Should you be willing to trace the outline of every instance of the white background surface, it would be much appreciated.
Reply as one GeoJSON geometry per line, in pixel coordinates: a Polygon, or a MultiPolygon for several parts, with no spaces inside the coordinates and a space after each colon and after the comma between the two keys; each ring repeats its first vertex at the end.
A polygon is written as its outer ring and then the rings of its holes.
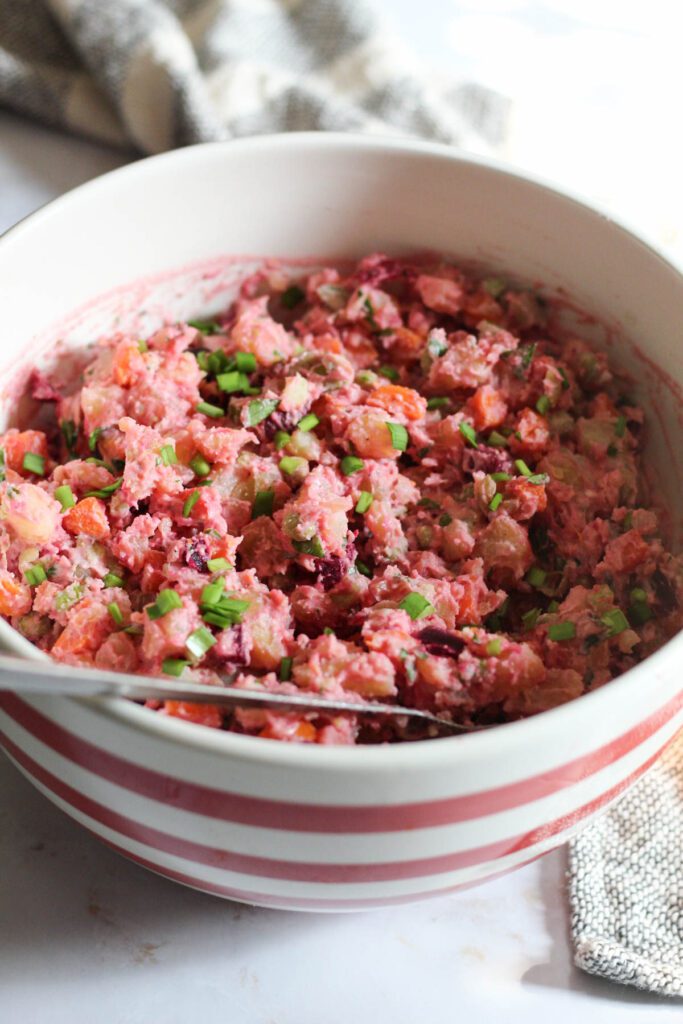
{"type": "MultiPolygon", "coordinates": [[[[655,999],[590,978],[572,968],[564,887],[565,855],[562,850],[508,877],[462,894],[400,909],[342,918],[255,910],[198,894],[151,875],[102,847],[43,799],[4,758],[0,758],[0,1020],[5,1024],[187,1024],[385,1024],[444,1023],[454,1021],[573,1024],[665,1024],[681,1019],[681,1003],[655,999]]],[[[602,201],[680,259],[683,255],[683,218],[676,97],[681,85],[672,3],[651,2],[646,6],[602,0],[549,0],[543,3],[484,0],[395,0],[390,5],[402,33],[437,67],[462,73],[499,89],[515,99],[511,133],[503,156],[602,201]]],[[[126,156],[53,133],[0,113],[0,230],[72,186],[126,161],[126,156]]]]}

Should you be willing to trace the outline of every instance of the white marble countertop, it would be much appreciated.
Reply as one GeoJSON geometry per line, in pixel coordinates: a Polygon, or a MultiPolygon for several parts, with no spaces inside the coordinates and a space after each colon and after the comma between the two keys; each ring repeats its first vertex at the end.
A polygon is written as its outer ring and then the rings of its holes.
{"type": "MultiPolygon", "coordinates": [[[[680,1006],[589,978],[572,967],[564,883],[566,855],[560,850],[512,875],[463,894],[399,909],[347,916],[300,915],[249,908],[199,894],[158,878],[107,850],[45,800],[0,755],[0,1017],[9,1024],[149,1024],[185,1024],[192,1019],[207,1024],[410,1024],[418,1020],[441,1024],[455,1020],[533,1024],[552,1017],[553,1024],[639,1024],[680,1020],[680,1006]]],[[[667,155],[668,138],[661,141],[657,190],[642,189],[645,171],[654,162],[634,152],[628,174],[623,165],[634,139],[625,130],[629,92],[591,105],[591,89],[604,85],[604,64],[591,79],[582,68],[568,83],[589,115],[582,135],[574,123],[550,124],[542,145],[538,129],[552,104],[552,88],[539,100],[528,86],[530,56],[540,37],[555,45],[559,61],[569,32],[593,55],[606,28],[590,17],[585,3],[460,3],[457,18],[449,0],[429,0],[430,18],[444,17],[448,31],[430,36],[423,23],[413,42],[424,49],[438,35],[442,63],[455,54],[469,72],[519,98],[506,157],[609,203],[679,257],[683,248],[683,211],[667,155]],[[509,21],[518,58],[502,73],[494,40],[488,65],[468,66],[473,44],[494,17],[509,21]],[[608,115],[617,126],[606,146],[598,128],[608,115]]],[[[126,161],[125,155],[55,134],[0,112],[0,231],[66,189],[126,161]]],[[[627,61],[638,29],[624,17],[611,34],[611,59],[627,61]]],[[[561,96],[558,68],[546,53],[536,66],[561,96]]],[[[641,120],[636,129],[650,146],[656,110],[641,120]]],[[[412,0],[396,0],[396,11],[406,23],[412,0]]]]}

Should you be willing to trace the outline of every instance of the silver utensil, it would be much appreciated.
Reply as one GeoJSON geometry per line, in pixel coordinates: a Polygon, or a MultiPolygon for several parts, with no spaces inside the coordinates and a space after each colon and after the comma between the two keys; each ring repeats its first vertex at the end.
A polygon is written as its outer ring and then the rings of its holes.
{"type": "Polygon", "coordinates": [[[271,693],[229,686],[216,686],[108,671],[71,666],[49,661],[34,662],[9,656],[0,656],[0,690],[7,690],[22,695],[57,695],[87,697],[123,697],[134,700],[175,700],[214,704],[230,707],[256,707],[285,711],[290,710],[332,712],[348,712],[392,718],[403,718],[435,726],[447,732],[462,733],[476,731],[484,727],[462,725],[445,720],[434,714],[414,708],[357,700],[330,700],[315,695],[271,693]]]}

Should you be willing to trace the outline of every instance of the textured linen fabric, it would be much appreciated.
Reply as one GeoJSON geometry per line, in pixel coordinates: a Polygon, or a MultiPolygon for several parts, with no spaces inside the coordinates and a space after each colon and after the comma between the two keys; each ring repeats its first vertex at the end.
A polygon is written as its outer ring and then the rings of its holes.
{"type": "Polygon", "coordinates": [[[102,141],[153,153],[188,144],[270,132],[299,130],[392,131],[460,145],[485,152],[497,145],[503,133],[509,104],[502,97],[475,84],[439,82],[422,68],[408,48],[398,41],[366,0],[0,0],[0,103],[49,123],[102,141]]]}
{"type": "Polygon", "coordinates": [[[587,972],[662,995],[683,997],[683,732],[647,774],[606,814],[573,841],[570,847],[570,878],[571,922],[576,964],[587,972]]]}

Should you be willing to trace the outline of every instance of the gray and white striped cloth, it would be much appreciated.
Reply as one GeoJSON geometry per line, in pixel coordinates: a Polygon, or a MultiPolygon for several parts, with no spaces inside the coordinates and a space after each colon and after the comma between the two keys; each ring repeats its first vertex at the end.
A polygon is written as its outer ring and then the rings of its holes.
{"type": "MultiPolygon", "coordinates": [[[[504,98],[475,84],[444,82],[427,73],[364,0],[0,0],[0,104],[49,124],[111,144],[152,153],[187,144],[276,131],[309,130],[353,130],[403,133],[455,144],[482,152],[497,148],[503,138],[509,105],[504,98]]],[[[683,994],[683,741],[620,803],[571,845],[570,892],[576,961],[584,970],[668,996],[683,994]]]]}
{"type": "Polygon", "coordinates": [[[473,84],[436,81],[365,0],[0,0],[0,104],[59,127],[116,145],[153,153],[188,144],[277,131],[308,130],[394,131],[486,151],[501,141],[509,105],[500,95],[473,84]]]}

